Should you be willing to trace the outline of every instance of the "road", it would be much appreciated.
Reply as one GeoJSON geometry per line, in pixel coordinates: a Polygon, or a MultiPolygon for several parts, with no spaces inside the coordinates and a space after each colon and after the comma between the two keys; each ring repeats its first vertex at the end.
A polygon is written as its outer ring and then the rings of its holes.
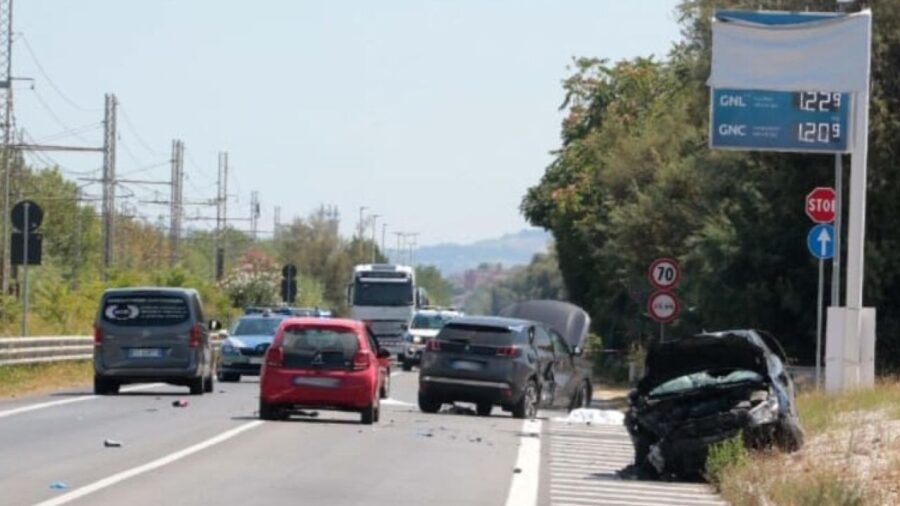
{"type": "Polygon", "coordinates": [[[197,397],[188,396],[185,389],[163,385],[141,385],[118,396],[98,397],[83,389],[0,403],[0,505],[146,505],[249,504],[380,505],[416,504],[451,505],[616,504],[720,504],[702,485],[642,484],[618,481],[613,470],[631,461],[622,427],[578,427],[551,420],[560,414],[544,413],[540,421],[518,421],[497,409],[490,418],[448,413],[424,415],[415,407],[416,373],[393,373],[391,398],[383,404],[381,422],[373,426],[359,425],[357,415],[319,411],[319,417],[296,417],[287,422],[259,422],[256,417],[258,384],[253,378],[237,384],[217,384],[215,393],[197,397]],[[612,434],[619,447],[602,447],[612,434]],[[104,447],[104,440],[120,441],[121,447],[104,447]],[[173,407],[172,402],[187,399],[187,407],[173,407]]]}

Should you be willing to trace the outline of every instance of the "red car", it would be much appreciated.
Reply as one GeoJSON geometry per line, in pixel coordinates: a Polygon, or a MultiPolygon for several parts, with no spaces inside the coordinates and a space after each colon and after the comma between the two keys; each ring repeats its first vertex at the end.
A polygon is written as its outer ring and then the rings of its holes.
{"type": "Polygon", "coordinates": [[[293,411],[304,409],[330,409],[360,413],[362,424],[371,424],[379,420],[380,398],[387,398],[389,385],[389,351],[380,348],[363,323],[355,320],[308,318],[290,318],[282,322],[271,345],[267,350],[261,372],[259,415],[264,420],[284,419],[293,411]]]}

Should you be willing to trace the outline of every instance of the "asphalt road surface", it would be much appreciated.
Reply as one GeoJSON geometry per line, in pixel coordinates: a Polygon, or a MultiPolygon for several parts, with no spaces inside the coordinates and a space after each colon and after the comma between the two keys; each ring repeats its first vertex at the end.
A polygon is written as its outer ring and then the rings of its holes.
{"type": "Polygon", "coordinates": [[[550,420],[560,413],[544,413],[540,420],[522,422],[497,409],[489,419],[458,413],[422,414],[415,406],[417,373],[393,373],[391,399],[383,401],[381,421],[373,426],[360,425],[356,414],[321,411],[317,417],[295,417],[286,422],[261,422],[256,418],[258,382],[248,378],[237,384],[217,384],[214,395],[189,396],[184,388],[161,385],[139,385],[117,396],[96,397],[86,389],[0,402],[0,505],[119,505],[140,506],[284,504],[339,505],[484,505],[533,506],[539,504],[719,504],[705,487],[618,482],[613,469],[631,461],[627,444],[612,449],[599,446],[610,434],[623,435],[622,428],[581,428],[550,420]],[[189,401],[187,407],[173,407],[172,402],[181,399],[189,401]],[[122,447],[105,447],[105,440],[120,442],[122,447]]]}

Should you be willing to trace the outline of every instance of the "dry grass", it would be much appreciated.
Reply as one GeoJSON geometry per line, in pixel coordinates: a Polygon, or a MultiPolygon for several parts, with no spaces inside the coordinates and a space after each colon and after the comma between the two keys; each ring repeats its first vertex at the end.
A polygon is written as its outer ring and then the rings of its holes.
{"type": "Polygon", "coordinates": [[[753,455],[747,464],[734,466],[723,473],[719,487],[725,499],[738,506],[798,505],[851,506],[900,504],[900,381],[881,381],[876,388],[833,396],[812,392],[797,396],[800,416],[807,434],[807,443],[801,451],[788,455],[776,452],[753,455]]]}
{"type": "Polygon", "coordinates": [[[16,397],[28,394],[43,392],[60,388],[86,384],[90,382],[93,375],[92,363],[88,360],[47,364],[0,366],[0,398],[16,397]]]}

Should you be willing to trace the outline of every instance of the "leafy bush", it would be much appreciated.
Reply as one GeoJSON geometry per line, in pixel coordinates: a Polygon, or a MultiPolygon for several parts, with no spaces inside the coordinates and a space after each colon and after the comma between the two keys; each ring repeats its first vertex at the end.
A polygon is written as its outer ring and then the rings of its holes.
{"type": "Polygon", "coordinates": [[[747,463],[748,457],[748,451],[745,446],[742,435],[743,434],[739,433],[735,436],[717,443],[710,446],[707,457],[705,469],[705,474],[710,483],[718,485],[724,473],[733,468],[741,467],[747,463]]]}

